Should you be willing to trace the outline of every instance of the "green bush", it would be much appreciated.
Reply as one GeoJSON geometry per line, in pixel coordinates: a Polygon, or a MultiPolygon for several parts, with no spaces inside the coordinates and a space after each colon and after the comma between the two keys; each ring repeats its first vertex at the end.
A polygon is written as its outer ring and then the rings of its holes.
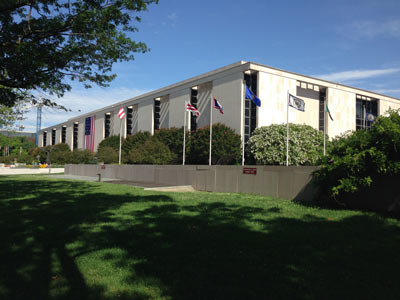
{"type": "Polygon", "coordinates": [[[65,143],[61,143],[53,146],[49,146],[48,150],[50,150],[50,160],[51,164],[57,164],[62,165],[66,163],[67,163],[71,153],[70,147],[66,144],[65,143]]]}
{"type": "Polygon", "coordinates": [[[144,143],[138,145],[131,150],[128,155],[128,162],[135,164],[159,164],[157,165],[170,164],[175,157],[175,155],[169,150],[168,146],[165,145],[156,138],[152,137],[147,139],[144,143]]]}
{"type": "Polygon", "coordinates": [[[122,145],[122,149],[123,157],[126,157],[128,153],[136,147],[143,143],[151,137],[151,134],[148,132],[139,132],[134,135],[129,136],[123,141],[122,145]]]}
{"type": "MultiPolygon", "coordinates": [[[[183,128],[172,128],[168,129],[164,129],[156,130],[153,136],[169,148],[171,152],[175,153],[175,158],[172,162],[172,164],[182,164],[183,154],[183,128]]],[[[189,151],[188,147],[189,143],[187,143],[186,147],[189,151]]]]}
{"type": "Polygon", "coordinates": [[[397,189],[397,185],[400,180],[400,110],[390,110],[387,117],[380,116],[372,126],[370,130],[361,130],[339,137],[332,142],[332,147],[327,157],[323,158],[321,169],[313,173],[313,179],[319,188],[320,193],[318,196],[320,199],[325,198],[336,201],[343,204],[351,204],[355,201],[362,202],[378,202],[387,203],[398,197],[398,202],[400,202],[400,194],[397,189]]]}
{"type": "MultiPolygon", "coordinates": [[[[212,164],[235,164],[240,161],[241,153],[241,140],[240,135],[236,134],[234,130],[223,124],[218,123],[213,125],[212,148],[212,164]]],[[[191,133],[188,137],[190,141],[190,147],[188,150],[187,162],[191,164],[208,164],[209,158],[209,148],[210,130],[209,125],[191,133]]]]}
{"type": "Polygon", "coordinates": [[[101,147],[97,153],[97,158],[99,162],[102,162],[106,164],[118,163],[119,159],[119,151],[111,147],[101,147]]]}
{"type": "Polygon", "coordinates": [[[101,148],[110,147],[114,149],[114,150],[118,152],[119,150],[120,136],[118,135],[114,135],[116,136],[111,136],[106,138],[99,143],[98,148],[98,152],[99,152],[103,149],[101,148]]]}
{"type": "MultiPolygon", "coordinates": [[[[248,143],[249,149],[257,164],[270,165],[286,165],[286,145],[287,133],[286,124],[275,124],[272,125],[255,129],[248,143]]],[[[316,165],[323,155],[323,133],[310,126],[306,125],[289,124],[289,165],[316,165]]]]}
{"type": "Polygon", "coordinates": [[[35,147],[29,150],[29,154],[32,158],[34,162],[41,163],[46,163],[47,153],[40,149],[43,149],[39,147],[35,147]],[[39,160],[38,158],[39,155],[39,160]]]}
{"type": "Polygon", "coordinates": [[[66,163],[75,164],[91,164],[95,163],[94,156],[89,150],[83,150],[77,149],[69,153],[67,160],[66,158],[66,163]]]}

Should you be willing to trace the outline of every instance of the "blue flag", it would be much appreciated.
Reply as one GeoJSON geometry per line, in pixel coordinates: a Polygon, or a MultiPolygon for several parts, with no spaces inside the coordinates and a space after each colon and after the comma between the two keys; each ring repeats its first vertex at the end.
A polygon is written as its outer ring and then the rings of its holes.
{"type": "Polygon", "coordinates": [[[247,85],[246,86],[246,93],[245,98],[248,99],[252,100],[256,105],[260,107],[261,105],[261,100],[249,89],[247,85]]]}

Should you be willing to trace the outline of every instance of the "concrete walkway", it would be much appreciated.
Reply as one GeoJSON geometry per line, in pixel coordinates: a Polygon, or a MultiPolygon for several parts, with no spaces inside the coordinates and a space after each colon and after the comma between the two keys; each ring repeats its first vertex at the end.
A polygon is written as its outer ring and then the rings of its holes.
{"type": "Polygon", "coordinates": [[[24,175],[35,174],[47,174],[60,173],[64,173],[64,168],[16,168],[12,168],[0,167],[0,175],[21,175],[26,174],[24,175]]]}
{"type": "MultiPolygon", "coordinates": [[[[167,192],[193,192],[195,191],[193,187],[189,185],[181,186],[177,186],[163,185],[151,183],[136,182],[110,178],[102,178],[100,182],[104,182],[114,184],[128,185],[133,187],[142,188],[146,190],[160,191],[167,192]]],[[[72,180],[78,180],[94,182],[98,182],[98,177],[85,176],[71,175],[50,175],[45,177],[72,180]]]]}

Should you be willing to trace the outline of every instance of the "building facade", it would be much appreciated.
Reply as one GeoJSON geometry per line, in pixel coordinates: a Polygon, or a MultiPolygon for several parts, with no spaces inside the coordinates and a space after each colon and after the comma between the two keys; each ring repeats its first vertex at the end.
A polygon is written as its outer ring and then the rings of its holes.
{"type": "Polygon", "coordinates": [[[68,120],[62,123],[43,129],[39,132],[39,147],[61,143],[67,143],[72,149],[89,149],[95,152],[99,143],[106,137],[122,133],[123,138],[141,131],[147,131],[153,134],[156,129],[178,127],[184,127],[184,116],[186,112],[186,128],[192,130],[208,125],[210,121],[210,96],[215,97],[223,106],[225,114],[220,114],[214,109],[213,116],[213,123],[223,123],[232,128],[247,141],[254,129],[263,126],[286,123],[287,117],[291,123],[309,125],[327,133],[330,138],[346,132],[370,127],[376,116],[384,115],[387,110],[400,108],[400,99],[395,98],[363,90],[250,62],[242,61],[136,97],[100,109],[68,120]],[[305,103],[305,113],[291,108],[287,112],[288,93],[303,99],[305,103]],[[256,106],[251,100],[245,99],[245,84],[261,99],[261,107],[256,106]],[[185,103],[192,103],[201,113],[200,117],[190,116],[185,110],[185,103]],[[333,121],[324,116],[325,103],[329,106],[333,121]],[[122,106],[125,111],[126,117],[121,121],[117,115],[122,106]]]}

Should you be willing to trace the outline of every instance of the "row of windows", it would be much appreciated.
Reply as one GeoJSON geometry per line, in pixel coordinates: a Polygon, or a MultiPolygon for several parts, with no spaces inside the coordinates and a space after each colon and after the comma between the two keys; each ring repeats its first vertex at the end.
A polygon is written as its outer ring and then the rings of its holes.
{"type": "MultiPolygon", "coordinates": [[[[66,143],[66,126],[62,126],[61,137],[61,143],[66,143]]],[[[56,143],[56,129],[52,129],[51,134],[51,145],[55,145],[56,143]]],[[[47,144],[47,131],[43,132],[43,146],[46,146],[47,144]]]]}
{"type": "MultiPolygon", "coordinates": [[[[360,95],[356,95],[356,130],[370,128],[378,115],[378,100],[360,95]]],[[[302,82],[297,82],[297,96],[311,98],[319,101],[319,130],[324,132],[325,126],[325,117],[326,110],[325,106],[326,100],[326,88],[302,82]]],[[[257,123],[257,111],[256,106],[250,99],[245,99],[244,114],[244,133],[245,143],[247,143],[252,133],[256,129],[257,123]]],[[[159,97],[154,100],[154,130],[160,129],[160,122],[161,102],[159,97]]],[[[244,82],[253,91],[257,94],[257,73],[244,74],[244,82]]],[[[129,106],[126,110],[126,134],[130,136],[133,132],[133,107],[129,106]]],[[[111,113],[105,113],[104,133],[105,139],[111,135],[111,113]]],[[[198,104],[198,94],[197,87],[191,89],[190,103],[197,108],[198,104]]],[[[73,128],[73,149],[78,149],[78,123],[74,123],[73,128]]],[[[195,114],[191,114],[190,125],[190,130],[195,131],[197,128],[197,118],[195,114]]],[[[66,143],[66,126],[62,126],[61,142],[66,143]]],[[[51,131],[51,143],[53,146],[56,142],[56,128],[51,131]]],[[[47,146],[47,132],[43,132],[43,146],[47,146]]]]}

